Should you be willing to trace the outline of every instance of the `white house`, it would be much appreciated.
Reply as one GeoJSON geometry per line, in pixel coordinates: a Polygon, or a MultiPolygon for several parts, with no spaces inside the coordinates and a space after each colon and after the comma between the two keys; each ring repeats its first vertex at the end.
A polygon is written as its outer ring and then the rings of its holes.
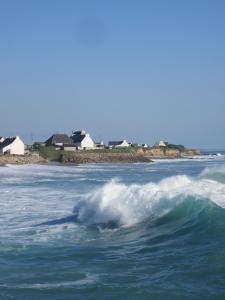
{"type": "Polygon", "coordinates": [[[129,147],[132,145],[130,144],[125,140],[121,140],[123,141],[110,141],[108,142],[108,146],[114,148],[118,148],[129,147]]]}
{"type": "Polygon", "coordinates": [[[71,138],[73,141],[73,142],[77,148],[78,149],[84,149],[86,150],[95,148],[95,144],[93,140],[90,136],[90,134],[83,130],[79,131],[76,131],[72,134],[71,138]]]}
{"type": "Polygon", "coordinates": [[[24,155],[25,151],[25,146],[21,139],[20,140],[19,136],[15,136],[17,137],[8,137],[2,140],[4,141],[0,142],[0,152],[4,154],[17,155],[24,155]]]}
{"type": "Polygon", "coordinates": [[[157,147],[166,147],[168,144],[168,142],[162,140],[154,145],[157,147]]]}

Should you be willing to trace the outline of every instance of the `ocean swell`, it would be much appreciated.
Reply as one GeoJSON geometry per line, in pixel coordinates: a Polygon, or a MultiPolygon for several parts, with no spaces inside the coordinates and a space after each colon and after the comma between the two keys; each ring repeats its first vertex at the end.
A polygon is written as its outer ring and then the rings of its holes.
{"type": "Polygon", "coordinates": [[[116,180],[112,180],[106,184],[90,193],[80,200],[74,208],[74,213],[78,222],[88,224],[105,224],[113,222],[119,225],[129,226],[143,221],[150,218],[154,220],[167,214],[180,204],[191,198],[197,201],[202,201],[206,200],[215,205],[225,208],[225,186],[223,183],[207,178],[202,174],[200,178],[193,178],[185,175],[168,177],[157,183],[152,182],[142,185],[135,184],[127,185],[116,180]]]}

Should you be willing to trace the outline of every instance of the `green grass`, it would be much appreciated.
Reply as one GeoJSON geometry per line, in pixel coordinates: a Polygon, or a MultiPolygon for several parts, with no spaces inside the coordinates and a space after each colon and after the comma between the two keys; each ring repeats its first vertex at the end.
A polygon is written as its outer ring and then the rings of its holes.
{"type": "Polygon", "coordinates": [[[111,153],[134,153],[138,150],[137,149],[133,148],[127,148],[107,149],[102,149],[84,150],[80,150],[73,152],[75,151],[70,152],[61,150],[55,150],[54,147],[51,146],[47,147],[40,145],[35,145],[34,151],[37,151],[41,157],[50,161],[58,161],[58,162],[62,160],[62,156],[65,156],[73,154],[81,154],[96,153],[104,154],[111,153]]]}
{"type": "Polygon", "coordinates": [[[127,153],[136,152],[136,149],[135,148],[127,147],[125,147],[123,148],[106,149],[95,149],[85,150],[85,152],[90,153],[119,153],[124,152],[122,153],[126,152],[127,153]]]}
{"type": "Polygon", "coordinates": [[[181,151],[181,152],[185,150],[185,147],[182,145],[168,144],[170,145],[168,145],[164,148],[168,149],[177,150],[181,151]]]}
{"type": "Polygon", "coordinates": [[[39,155],[45,159],[47,159],[51,161],[60,161],[61,159],[62,154],[64,151],[59,150],[55,150],[54,147],[51,146],[47,147],[43,146],[39,146],[36,150],[38,151],[39,155]]]}
{"type": "MultiPolygon", "coordinates": [[[[138,149],[141,149],[141,147],[126,147],[122,148],[106,149],[102,149],[84,150],[80,150],[73,152],[69,152],[61,150],[55,150],[55,148],[51,146],[47,147],[42,145],[35,145],[33,149],[33,150],[38,152],[41,157],[50,161],[60,162],[61,161],[63,156],[67,155],[76,154],[86,153],[86,155],[89,153],[97,153],[101,154],[114,153],[136,153],[138,149]]],[[[174,149],[182,151],[185,148],[181,145],[168,145],[165,147],[161,147],[164,153],[168,149],[174,149]]],[[[154,149],[154,147],[150,148],[151,147],[147,148],[143,148],[144,152],[146,150],[154,149]]]]}

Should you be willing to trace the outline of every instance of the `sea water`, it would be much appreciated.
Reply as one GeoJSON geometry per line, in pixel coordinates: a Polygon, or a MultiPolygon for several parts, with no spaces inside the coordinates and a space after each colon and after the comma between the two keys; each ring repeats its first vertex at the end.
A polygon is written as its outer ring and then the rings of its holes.
{"type": "Polygon", "coordinates": [[[130,164],[92,164],[73,166],[51,165],[38,165],[8,166],[0,168],[0,299],[32,300],[39,299],[97,299],[225,299],[225,161],[223,155],[212,157],[207,156],[193,159],[167,160],[156,161],[152,163],[130,164]]]}

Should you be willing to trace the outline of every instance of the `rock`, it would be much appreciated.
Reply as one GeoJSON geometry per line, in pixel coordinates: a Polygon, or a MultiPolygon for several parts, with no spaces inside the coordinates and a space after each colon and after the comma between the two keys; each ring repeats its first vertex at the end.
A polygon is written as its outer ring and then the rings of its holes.
{"type": "Polygon", "coordinates": [[[63,154],[62,153],[61,162],[66,163],[74,163],[78,164],[89,163],[127,163],[146,162],[151,162],[151,159],[150,159],[142,154],[135,153],[131,152],[112,153],[108,152],[104,153],[93,153],[86,151],[88,152],[67,152],[63,154]]]}
{"type": "Polygon", "coordinates": [[[19,155],[0,155],[0,165],[11,164],[35,164],[46,163],[47,161],[40,156],[39,155],[38,153],[30,153],[23,156],[19,155]]]}

